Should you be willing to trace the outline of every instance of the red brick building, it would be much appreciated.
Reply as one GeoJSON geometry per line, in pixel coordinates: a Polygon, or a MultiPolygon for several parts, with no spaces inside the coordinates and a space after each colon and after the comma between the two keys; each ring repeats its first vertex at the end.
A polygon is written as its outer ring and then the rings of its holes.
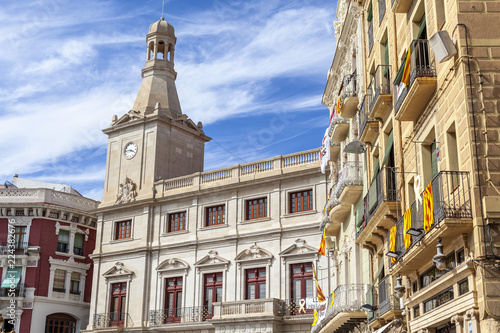
{"type": "Polygon", "coordinates": [[[65,332],[78,333],[88,322],[90,297],[92,281],[92,262],[88,257],[95,249],[96,230],[96,217],[91,213],[97,207],[98,202],[84,197],[69,186],[26,180],[14,176],[13,184],[0,187],[0,275],[2,284],[0,290],[0,327],[8,332],[14,328],[18,333],[41,332],[65,332]]]}

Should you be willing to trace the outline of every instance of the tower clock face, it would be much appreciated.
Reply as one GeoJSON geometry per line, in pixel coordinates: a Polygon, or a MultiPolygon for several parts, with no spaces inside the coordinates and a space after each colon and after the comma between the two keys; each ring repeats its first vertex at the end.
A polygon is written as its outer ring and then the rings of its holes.
{"type": "Polygon", "coordinates": [[[129,159],[133,158],[136,155],[137,151],[137,144],[133,142],[131,142],[126,145],[124,152],[126,158],[129,159]]]}

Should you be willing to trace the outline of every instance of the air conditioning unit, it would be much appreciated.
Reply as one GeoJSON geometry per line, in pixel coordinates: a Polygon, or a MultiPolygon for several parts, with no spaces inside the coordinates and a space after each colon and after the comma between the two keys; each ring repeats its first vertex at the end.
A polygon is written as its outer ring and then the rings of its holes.
{"type": "Polygon", "coordinates": [[[433,35],[429,38],[429,42],[432,49],[438,62],[441,63],[450,59],[458,52],[447,30],[440,30],[433,35]]]}

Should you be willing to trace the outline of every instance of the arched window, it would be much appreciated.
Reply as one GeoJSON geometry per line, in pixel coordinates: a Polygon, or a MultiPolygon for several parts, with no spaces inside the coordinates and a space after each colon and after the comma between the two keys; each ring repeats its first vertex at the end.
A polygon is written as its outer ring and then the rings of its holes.
{"type": "Polygon", "coordinates": [[[165,45],[164,41],[160,41],[158,45],[158,56],[157,54],[158,59],[164,59],[166,58],[165,53],[165,45]],[[159,55],[160,54],[163,56],[159,57],[159,55]]]}
{"type": "Polygon", "coordinates": [[[50,315],[46,317],[45,333],[76,333],[76,319],[71,316],[64,314],[60,313],[56,313],[50,315]]]}
{"type": "Polygon", "coordinates": [[[151,60],[153,58],[154,54],[154,42],[150,42],[149,44],[148,51],[148,60],[151,60]]]}

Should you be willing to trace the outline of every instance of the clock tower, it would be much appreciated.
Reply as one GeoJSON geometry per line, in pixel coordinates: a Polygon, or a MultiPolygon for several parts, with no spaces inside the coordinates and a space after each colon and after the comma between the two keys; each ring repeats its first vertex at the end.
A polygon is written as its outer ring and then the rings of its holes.
{"type": "Polygon", "coordinates": [[[195,123],[182,113],[175,84],[177,74],[174,69],[174,55],[176,39],[173,26],[162,18],[158,21],[152,24],[146,37],[147,47],[147,59],[142,74],[143,80],[132,110],[120,117],[114,116],[110,127],[102,131],[108,136],[105,184],[101,207],[124,203],[154,197],[153,186],[155,181],[178,177],[203,171],[204,153],[204,144],[211,139],[203,133],[201,122],[195,123]]]}

